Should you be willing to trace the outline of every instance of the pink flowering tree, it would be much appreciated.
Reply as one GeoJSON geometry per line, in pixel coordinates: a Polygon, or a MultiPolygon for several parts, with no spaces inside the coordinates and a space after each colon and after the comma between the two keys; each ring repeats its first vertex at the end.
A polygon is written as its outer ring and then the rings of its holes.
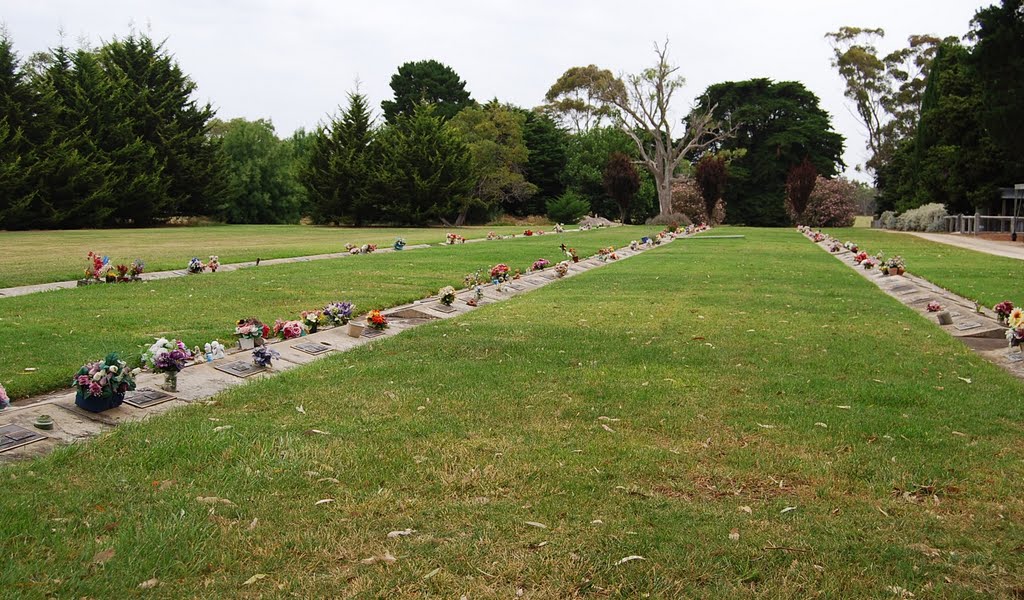
{"type": "Polygon", "coordinates": [[[857,207],[857,185],[845,178],[828,179],[818,176],[802,217],[803,224],[812,227],[849,227],[854,224],[857,207]]]}

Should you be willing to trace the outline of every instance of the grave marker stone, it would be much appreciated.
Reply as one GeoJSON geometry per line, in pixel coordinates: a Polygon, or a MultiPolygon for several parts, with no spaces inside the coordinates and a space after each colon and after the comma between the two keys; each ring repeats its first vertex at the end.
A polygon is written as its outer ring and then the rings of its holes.
{"type": "Polygon", "coordinates": [[[46,436],[16,425],[7,425],[0,428],[0,452],[4,452],[16,448],[46,439],[46,436]]]}
{"type": "Polygon", "coordinates": [[[145,389],[140,389],[126,393],[124,403],[137,408],[144,409],[172,400],[174,397],[164,391],[145,389]]]}
{"type": "Polygon", "coordinates": [[[982,327],[981,323],[973,322],[961,322],[954,325],[957,330],[964,331],[982,327]]]}
{"type": "Polygon", "coordinates": [[[439,312],[449,314],[456,312],[458,311],[454,306],[450,306],[439,303],[430,306],[431,309],[439,312]]]}
{"type": "Polygon", "coordinates": [[[368,327],[364,329],[362,336],[369,338],[375,338],[384,335],[386,331],[370,328],[368,327]]]}
{"type": "Polygon", "coordinates": [[[331,348],[321,343],[311,342],[304,342],[291,347],[295,349],[314,356],[328,352],[332,350],[331,348]]]}
{"type": "Polygon", "coordinates": [[[244,378],[267,370],[267,368],[262,366],[257,366],[250,361],[238,360],[229,363],[214,365],[214,368],[221,371],[237,377],[244,378]]]}

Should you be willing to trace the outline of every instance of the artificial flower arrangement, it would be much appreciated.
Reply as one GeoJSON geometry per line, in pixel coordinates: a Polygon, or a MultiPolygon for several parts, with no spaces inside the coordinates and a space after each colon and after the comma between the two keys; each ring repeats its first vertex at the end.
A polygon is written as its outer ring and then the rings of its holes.
{"type": "Polygon", "coordinates": [[[474,298],[466,301],[472,306],[476,306],[478,301],[483,297],[482,285],[488,282],[484,277],[482,270],[477,270],[472,273],[468,274],[464,277],[465,286],[474,290],[474,298]]]}
{"type": "Polygon", "coordinates": [[[322,312],[324,318],[328,324],[339,326],[345,325],[350,321],[354,307],[353,303],[345,302],[334,302],[327,305],[322,312]]]}
{"type": "Polygon", "coordinates": [[[554,234],[555,233],[564,233],[564,226],[560,223],[556,223],[553,229],[554,234]]]}
{"type": "Polygon", "coordinates": [[[197,257],[193,257],[189,262],[187,268],[187,272],[191,274],[195,274],[202,273],[205,268],[205,266],[201,260],[197,257]]]}
{"type": "Polygon", "coordinates": [[[270,335],[270,328],[254,317],[237,320],[236,327],[234,332],[238,339],[238,344],[240,349],[249,349],[262,344],[264,339],[270,335]]]}
{"type": "Polygon", "coordinates": [[[901,275],[905,272],[905,261],[898,255],[887,260],[886,265],[890,274],[901,275]]]}
{"type": "Polygon", "coordinates": [[[87,257],[88,262],[84,272],[84,281],[89,282],[125,282],[140,281],[140,275],[144,272],[144,262],[140,259],[134,259],[130,265],[121,264],[113,265],[107,256],[102,256],[94,252],[88,252],[87,257]]]}
{"type": "Polygon", "coordinates": [[[88,265],[84,271],[85,279],[90,279],[103,280],[108,269],[106,268],[109,263],[109,258],[105,256],[101,256],[97,253],[91,251],[87,253],[88,265]]]}
{"type": "Polygon", "coordinates": [[[294,320],[287,321],[276,319],[272,330],[274,335],[283,340],[298,338],[306,334],[307,328],[303,322],[294,320]]]}
{"type": "Polygon", "coordinates": [[[536,260],[531,267],[531,271],[542,271],[551,264],[548,260],[544,258],[539,258],[541,259],[536,260]]]}
{"type": "Polygon", "coordinates": [[[280,353],[273,349],[267,346],[260,346],[262,347],[255,348],[252,353],[253,364],[257,366],[268,368],[272,368],[272,359],[280,358],[280,353]]]}
{"type": "Polygon", "coordinates": [[[144,262],[140,259],[134,259],[130,265],[118,264],[115,268],[117,275],[117,281],[121,282],[138,281],[145,269],[144,262]]]}
{"type": "Polygon", "coordinates": [[[534,234],[534,232],[532,230],[528,229],[523,232],[524,237],[525,236],[533,236],[534,234]]]}
{"type": "Polygon", "coordinates": [[[1007,300],[994,305],[993,309],[996,314],[998,319],[1001,324],[1006,324],[1014,308],[1013,303],[1007,300]]]}
{"type": "Polygon", "coordinates": [[[368,254],[373,252],[377,250],[377,244],[365,244],[360,247],[360,254],[368,254]]]}
{"type": "Polygon", "coordinates": [[[874,268],[878,264],[877,260],[869,257],[861,261],[860,265],[866,270],[870,270],[874,268]]]}
{"type": "Polygon", "coordinates": [[[615,251],[614,247],[609,246],[609,247],[599,249],[597,257],[603,262],[610,260],[616,260],[619,258],[615,251]]]}
{"type": "Polygon", "coordinates": [[[825,237],[822,233],[818,232],[814,232],[812,235],[812,240],[816,243],[818,243],[824,241],[825,237]]]}
{"type": "Polygon", "coordinates": [[[577,227],[579,231],[588,231],[592,228],[590,224],[581,224],[577,227]]]}
{"type": "Polygon", "coordinates": [[[466,243],[466,238],[460,235],[453,233],[448,233],[446,236],[446,243],[449,245],[453,245],[457,243],[466,243]]]}
{"type": "Polygon", "coordinates": [[[302,311],[300,321],[310,333],[315,333],[321,324],[325,323],[325,319],[321,311],[314,310],[312,311],[302,311]]]}
{"type": "Polygon", "coordinates": [[[501,238],[493,231],[489,231],[487,234],[486,239],[489,241],[495,240],[501,238]]]}
{"type": "Polygon", "coordinates": [[[569,261],[562,261],[557,264],[554,268],[554,272],[559,278],[564,277],[568,273],[569,269],[569,261]]]}
{"type": "Polygon", "coordinates": [[[517,267],[514,271],[512,278],[513,280],[517,280],[521,278],[522,274],[521,270],[517,267]]]}
{"type": "Polygon", "coordinates": [[[848,241],[844,243],[844,247],[848,250],[854,253],[856,253],[859,251],[859,247],[854,243],[850,241],[848,241]]]}
{"type": "Polygon", "coordinates": [[[866,252],[858,252],[853,259],[855,264],[860,264],[869,258],[866,252]]]}
{"type": "Polygon", "coordinates": [[[639,242],[635,240],[632,240],[629,244],[629,249],[635,251],[639,249],[639,242]]]}
{"type": "Polygon", "coordinates": [[[219,261],[219,257],[216,255],[209,255],[209,261],[206,266],[211,272],[216,272],[220,265],[219,261]]]}
{"type": "Polygon", "coordinates": [[[400,237],[395,240],[392,248],[396,251],[402,251],[406,245],[405,239],[400,237]]]}
{"type": "Polygon", "coordinates": [[[7,394],[5,389],[1,383],[0,385],[0,410],[4,409],[10,406],[10,400],[7,394]]]}
{"type": "Polygon", "coordinates": [[[943,309],[938,302],[934,301],[930,301],[925,308],[929,312],[937,312],[943,309]]]}
{"type": "Polygon", "coordinates": [[[361,253],[360,247],[359,246],[355,246],[348,248],[349,255],[357,255],[361,253]]]}
{"type": "Polygon", "coordinates": [[[831,245],[830,248],[830,252],[832,253],[836,253],[840,252],[843,248],[839,243],[834,241],[831,245]]]}
{"type": "Polygon", "coordinates": [[[371,328],[382,331],[388,328],[389,324],[386,317],[377,309],[370,311],[366,318],[367,324],[371,328]]]}
{"type": "Polygon", "coordinates": [[[496,284],[502,282],[509,280],[509,275],[510,269],[505,263],[499,263],[490,269],[491,282],[496,284]]]}
{"type": "Polygon", "coordinates": [[[142,356],[142,361],[152,372],[165,374],[165,382],[162,387],[167,391],[177,391],[177,374],[193,359],[193,355],[181,340],[170,341],[165,338],[159,338],[142,356]]]}
{"type": "Polygon", "coordinates": [[[440,303],[450,307],[454,302],[456,298],[456,289],[452,286],[446,286],[441,288],[439,292],[439,299],[440,303]]]}
{"type": "Polygon", "coordinates": [[[1011,348],[1016,347],[1020,347],[1022,352],[1024,352],[1024,309],[1015,306],[1011,311],[1007,319],[1008,328],[1006,332],[1006,337],[1011,348]]]}
{"type": "Polygon", "coordinates": [[[125,362],[120,360],[117,353],[111,353],[104,360],[84,365],[79,370],[72,383],[73,387],[77,388],[76,405],[91,412],[100,412],[120,405],[123,401],[125,392],[136,389],[136,383],[134,377],[137,371],[129,370],[125,362]]]}

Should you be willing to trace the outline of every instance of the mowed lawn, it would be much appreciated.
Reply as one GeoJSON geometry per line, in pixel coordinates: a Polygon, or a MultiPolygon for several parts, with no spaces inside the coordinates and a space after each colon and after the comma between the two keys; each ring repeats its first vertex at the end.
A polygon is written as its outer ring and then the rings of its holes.
{"type": "Polygon", "coordinates": [[[433,228],[345,228],[290,225],[231,225],[223,226],[172,227],[141,229],[0,232],[0,247],[4,252],[3,266],[0,270],[0,288],[81,278],[87,263],[87,253],[93,251],[109,257],[114,264],[129,264],[135,258],[143,259],[149,271],[185,269],[191,257],[198,257],[206,263],[210,255],[217,255],[222,264],[277,258],[343,252],[346,243],[358,245],[373,243],[382,248],[392,246],[397,237],[403,237],[408,244],[443,243],[447,232],[456,232],[467,238],[484,238],[490,230],[500,234],[522,233],[526,227],[498,226],[449,229],[433,228]]]}
{"type": "Polygon", "coordinates": [[[0,381],[14,398],[68,386],[71,377],[84,362],[98,360],[115,350],[132,365],[156,337],[180,338],[191,347],[217,339],[230,345],[236,320],[254,315],[271,326],[276,318],[298,319],[301,311],[320,309],[330,301],[353,301],[360,312],[397,305],[430,295],[446,284],[461,286],[466,273],[504,262],[525,272],[536,259],[544,257],[554,262],[564,259],[558,245],[563,242],[576,248],[581,258],[595,253],[601,246],[628,244],[632,236],[654,235],[656,227],[619,227],[594,231],[441,247],[254,268],[132,284],[100,285],[0,299],[0,381]]]}
{"type": "Polygon", "coordinates": [[[1019,597],[1024,587],[1022,383],[981,359],[793,231],[737,230],[745,240],[684,240],[455,319],[432,324],[217,396],[214,405],[196,405],[5,470],[0,506],[4,564],[0,584],[7,597],[526,597],[743,597],[834,598],[1019,597]]]}
{"type": "Polygon", "coordinates": [[[872,255],[883,252],[887,258],[900,254],[906,261],[908,271],[969,299],[975,300],[990,308],[1001,301],[1010,300],[1018,305],[1024,304],[1024,261],[1005,257],[1001,257],[930,241],[905,233],[896,233],[877,230],[849,228],[825,230],[839,239],[853,241],[859,245],[860,249],[872,255]]]}

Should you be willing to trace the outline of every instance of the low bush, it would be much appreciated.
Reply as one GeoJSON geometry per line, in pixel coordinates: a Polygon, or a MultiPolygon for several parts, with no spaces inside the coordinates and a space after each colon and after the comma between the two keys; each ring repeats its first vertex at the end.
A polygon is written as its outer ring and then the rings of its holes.
{"type": "Polygon", "coordinates": [[[588,213],[590,209],[590,202],[578,194],[570,191],[567,191],[560,196],[548,201],[546,205],[548,216],[552,221],[562,223],[575,223],[584,215],[588,213]]]}
{"type": "Polygon", "coordinates": [[[660,215],[650,218],[645,221],[645,225],[652,225],[684,227],[692,224],[692,220],[685,214],[679,213],[670,213],[668,214],[660,215]]]}
{"type": "Polygon", "coordinates": [[[944,205],[939,203],[929,203],[921,206],[917,208],[908,210],[896,218],[896,228],[903,231],[924,231],[929,232],[942,231],[945,226],[944,219],[948,215],[944,205]]]}

